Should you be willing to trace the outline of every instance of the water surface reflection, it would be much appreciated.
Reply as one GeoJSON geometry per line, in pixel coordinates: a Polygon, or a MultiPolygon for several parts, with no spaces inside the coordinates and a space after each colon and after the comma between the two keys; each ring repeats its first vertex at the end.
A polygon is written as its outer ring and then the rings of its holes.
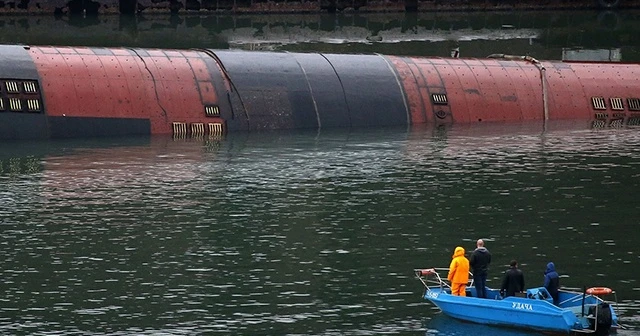
{"type": "MultiPolygon", "coordinates": [[[[540,124],[488,125],[441,128],[247,134],[220,140],[153,138],[81,140],[2,144],[1,167],[14,167],[0,171],[0,214],[2,266],[0,329],[2,333],[113,334],[181,334],[218,332],[251,335],[298,334],[355,335],[387,333],[412,335],[465,333],[466,324],[444,320],[433,306],[421,301],[421,284],[413,278],[413,268],[447,265],[456,244],[471,249],[476,239],[483,236],[495,257],[488,284],[495,287],[510,259],[518,258],[530,286],[540,284],[545,264],[552,259],[563,276],[562,285],[571,288],[595,285],[615,287],[621,302],[621,322],[638,330],[640,296],[636,221],[640,208],[631,196],[637,192],[640,137],[636,129],[591,130],[584,125],[549,125],[545,132],[540,124]]],[[[512,335],[516,332],[496,329],[494,334],[512,335]]]]}
{"type": "Polygon", "coordinates": [[[166,48],[201,48],[224,49],[233,48],[317,52],[378,53],[394,55],[449,56],[452,48],[460,48],[460,57],[483,57],[496,53],[529,55],[539,59],[558,60],[640,61],[638,48],[640,41],[639,10],[619,11],[525,11],[450,13],[320,14],[292,15],[156,15],[80,17],[28,16],[0,16],[0,43],[53,45],[166,48]]]}

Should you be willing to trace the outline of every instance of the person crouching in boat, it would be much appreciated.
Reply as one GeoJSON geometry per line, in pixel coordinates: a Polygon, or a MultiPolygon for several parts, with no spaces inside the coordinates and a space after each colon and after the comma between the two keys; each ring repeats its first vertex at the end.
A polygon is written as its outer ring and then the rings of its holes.
{"type": "Polygon", "coordinates": [[[469,260],[465,256],[465,251],[463,247],[458,246],[455,249],[449,269],[449,271],[447,279],[450,281],[452,290],[452,295],[462,296],[466,296],[466,286],[468,282],[469,278],[469,260]]]}

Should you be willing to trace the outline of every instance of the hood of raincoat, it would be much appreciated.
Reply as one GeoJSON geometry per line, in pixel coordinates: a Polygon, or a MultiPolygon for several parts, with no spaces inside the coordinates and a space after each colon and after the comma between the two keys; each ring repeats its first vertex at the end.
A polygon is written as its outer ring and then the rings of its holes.
{"type": "Polygon", "coordinates": [[[555,266],[553,262],[549,262],[547,265],[547,267],[545,273],[546,274],[557,271],[555,270],[555,266]]]}
{"type": "Polygon", "coordinates": [[[453,256],[455,259],[455,257],[464,256],[465,252],[464,248],[459,246],[455,248],[453,256]]]}

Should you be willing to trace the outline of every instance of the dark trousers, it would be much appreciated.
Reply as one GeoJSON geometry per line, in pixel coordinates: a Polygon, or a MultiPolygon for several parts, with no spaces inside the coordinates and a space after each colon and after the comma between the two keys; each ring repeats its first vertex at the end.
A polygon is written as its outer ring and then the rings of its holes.
{"type": "Polygon", "coordinates": [[[479,275],[474,275],[474,285],[476,289],[478,299],[479,298],[486,298],[486,290],[485,292],[487,274],[477,274],[479,275]]]}

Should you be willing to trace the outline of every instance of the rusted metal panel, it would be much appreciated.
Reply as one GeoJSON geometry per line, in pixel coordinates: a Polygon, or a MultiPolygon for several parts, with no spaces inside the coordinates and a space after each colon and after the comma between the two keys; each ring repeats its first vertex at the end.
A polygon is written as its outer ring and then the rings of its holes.
{"type": "Polygon", "coordinates": [[[83,104],[79,104],[80,100],[75,89],[74,79],[67,77],[59,77],[55,80],[50,80],[50,74],[48,79],[43,77],[43,90],[48,116],[77,116],[81,115],[81,111],[87,107],[83,104]]]}
{"type": "Polygon", "coordinates": [[[203,104],[207,105],[214,104],[218,104],[218,100],[215,89],[212,83],[211,82],[199,81],[198,84],[198,90],[200,94],[200,97],[203,103],[203,104]]]}
{"type": "Polygon", "coordinates": [[[418,124],[430,122],[431,111],[429,109],[430,105],[428,101],[424,99],[428,97],[428,93],[426,90],[426,82],[416,65],[408,58],[401,58],[393,57],[392,60],[397,72],[400,77],[401,83],[403,85],[408,107],[410,112],[410,124],[418,124]]]}
{"type": "Polygon", "coordinates": [[[179,59],[184,58],[184,56],[182,52],[178,50],[164,50],[164,55],[170,59],[174,58],[179,59]]]}
{"type": "Polygon", "coordinates": [[[94,117],[96,116],[101,117],[105,117],[98,108],[99,108],[96,94],[105,94],[100,92],[96,92],[91,84],[86,78],[72,78],[73,86],[77,100],[75,101],[66,101],[64,105],[80,105],[81,107],[76,110],[76,113],[67,113],[68,116],[94,117]]]}
{"type": "Polygon", "coordinates": [[[105,72],[100,73],[96,73],[93,69],[89,69],[83,60],[84,56],[79,55],[75,54],[61,54],[69,70],[70,77],[77,81],[87,80],[93,77],[98,77],[95,75],[105,75],[105,72]]]}
{"type": "Polygon", "coordinates": [[[170,122],[177,121],[183,121],[183,116],[179,109],[181,108],[180,103],[175,100],[179,99],[176,92],[173,92],[174,87],[170,81],[174,72],[172,67],[169,63],[169,59],[165,57],[161,51],[155,50],[150,51],[151,56],[143,58],[145,61],[145,65],[151,75],[152,81],[148,84],[154,88],[156,105],[162,108],[159,115],[153,115],[152,125],[164,124],[167,129],[170,122]]]}
{"type": "Polygon", "coordinates": [[[422,76],[425,80],[426,86],[426,96],[423,92],[423,103],[426,108],[425,112],[428,116],[428,120],[434,123],[451,123],[460,117],[464,117],[464,113],[459,116],[452,113],[451,105],[448,103],[444,105],[434,103],[434,95],[446,97],[448,93],[445,82],[446,78],[441,75],[440,68],[448,66],[445,60],[436,58],[432,59],[418,59],[414,62],[419,65],[418,68],[422,76]]]}
{"type": "Polygon", "coordinates": [[[182,51],[183,55],[187,58],[189,66],[194,74],[199,86],[199,90],[202,101],[205,106],[205,110],[210,109],[217,110],[218,117],[209,116],[205,111],[206,118],[203,122],[209,132],[209,136],[226,133],[229,129],[240,130],[247,130],[246,114],[236,114],[235,109],[242,109],[242,102],[238,100],[238,93],[234,88],[232,91],[230,82],[226,72],[218,62],[218,58],[214,52],[210,50],[199,50],[197,51],[182,51]],[[240,107],[234,107],[234,103],[240,107]]]}
{"type": "MultiPolygon", "coordinates": [[[[640,64],[538,62],[529,58],[473,59],[394,57],[369,55],[308,54],[202,50],[192,51],[59,47],[0,47],[2,78],[11,75],[12,104],[23,98],[23,112],[38,113],[51,118],[50,129],[38,132],[62,136],[91,133],[91,128],[121,125],[122,120],[130,119],[135,126],[113,130],[113,134],[144,131],[140,129],[149,126],[148,133],[171,133],[176,122],[186,134],[202,135],[209,130],[221,133],[225,131],[295,128],[365,127],[434,123],[462,123],[554,119],[594,120],[610,126],[634,123],[640,107],[640,64]],[[29,88],[19,98],[13,83],[28,77],[29,88]]],[[[94,134],[104,134],[105,130],[96,130],[94,134]]],[[[3,132],[13,134],[6,126],[3,132]]]]}
{"type": "MultiPolygon", "coordinates": [[[[465,87],[455,70],[461,71],[462,64],[458,61],[446,59],[442,59],[438,61],[438,66],[433,65],[441,80],[443,89],[441,89],[435,86],[431,89],[432,101],[434,108],[443,111],[443,108],[447,108],[447,112],[450,114],[454,121],[460,121],[467,122],[470,114],[478,108],[477,106],[467,106],[467,92],[465,92],[465,87]],[[447,104],[443,106],[439,106],[434,103],[434,95],[447,96],[447,104]],[[469,114],[464,112],[469,110],[469,114]]],[[[437,113],[435,117],[440,117],[437,113]]]]}
{"type": "MultiPolygon", "coordinates": [[[[194,71],[181,52],[171,52],[172,57],[167,57],[160,49],[137,53],[127,50],[121,53],[119,49],[108,50],[100,49],[91,54],[84,49],[80,52],[72,48],[43,48],[32,55],[41,70],[42,85],[46,88],[51,88],[45,96],[48,103],[52,105],[50,112],[52,116],[117,118],[124,117],[135,119],[150,119],[151,133],[171,133],[171,123],[177,120],[191,123],[212,121],[205,117],[203,98],[210,104],[217,102],[217,97],[211,85],[197,83],[195,74],[203,72],[201,68],[194,71]],[[78,108],[78,102],[82,102],[82,108],[78,108]],[[55,90],[56,85],[63,88],[55,90]],[[202,89],[205,95],[200,95],[202,89]]],[[[208,78],[202,74],[200,78],[208,78]]],[[[193,62],[200,65],[204,63],[193,62]]]]}
{"type": "Polygon", "coordinates": [[[111,117],[125,118],[129,115],[130,111],[134,111],[133,104],[131,98],[133,95],[131,92],[128,81],[124,78],[119,79],[113,79],[109,81],[109,91],[111,91],[111,96],[109,97],[109,101],[112,107],[109,113],[111,117]]]}
{"type": "Polygon", "coordinates": [[[584,103],[593,111],[592,105],[590,102],[591,97],[604,97],[607,111],[621,111],[619,110],[614,110],[611,102],[611,98],[622,98],[623,107],[622,111],[629,111],[628,106],[627,99],[640,96],[638,92],[637,87],[640,82],[640,74],[636,64],[611,64],[606,67],[594,64],[590,67],[588,64],[569,63],[567,64],[583,89],[586,102],[584,103]]]}
{"type": "Polygon", "coordinates": [[[450,61],[452,71],[451,75],[458,79],[459,87],[455,89],[448,89],[449,99],[452,104],[452,112],[456,121],[465,121],[463,122],[477,121],[470,118],[479,118],[473,114],[480,113],[476,110],[484,107],[485,101],[483,94],[483,89],[480,85],[472,66],[477,66],[477,62],[474,60],[459,59],[450,61]],[[462,111],[470,111],[467,113],[462,113],[462,111]]]}
{"type": "Polygon", "coordinates": [[[164,81],[169,79],[173,77],[173,68],[170,66],[169,61],[164,55],[155,55],[154,57],[155,52],[150,52],[150,56],[142,58],[146,69],[148,70],[151,75],[153,81],[158,82],[164,81]]]}
{"type": "Polygon", "coordinates": [[[494,65],[490,60],[488,64],[481,60],[477,60],[472,64],[471,69],[475,72],[483,103],[476,105],[469,112],[469,121],[473,122],[492,121],[497,121],[501,116],[505,118],[506,114],[500,101],[500,94],[504,88],[498,87],[496,85],[496,80],[493,76],[490,66],[494,65]]]}
{"type": "Polygon", "coordinates": [[[146,51],[148,57],[167,57],[162,49],[146,49],[143,51],[146,51]]]}
{"type": "Polygon", "coordinates": [[[78,84],[82,85],[86,89],[91,88],[91,91],[87,91],[86,98],[82,101],[95,106],[95,110],[90,113],[86,113],[88,110],[84,110],[86,116],[95,116],[111,118],[115,117],[115,106],[113,96],[117,94],[125,94],[125,92],[114,92],[112,85],[111,86],[112,81],[107,81],[99,79],[93,79],[88,81],[84,80],[78,84]]]}
{"type": "Polygon", "coordinates": [[[95,54],[92,49],[93,48],[83,47],[77,47],[73,49],[75,50],[75,52],[80,55],[93,55],[95,54]]]}
{"type": "Polygon", "coordinates": [[[417,94],[407,95],[408,99],[408,106],[412,107],[411,115],[421,122],[434,122],[438,118],[434,116],[434,111],[433,104],[431,100],[431,91],[442,92],[443,86],[440,78],[434,67],[428,62],[419,58],[405,58],[406,64],[411,73],[401,82],[404,84],[408,82],[412,85],[415,83],[417,90],[417,94]]]}
{"type": "MultiPolygon", "coordinates": [[[[414,63],[415,64],[409,64],[409,68],[413,75],[417,84],[420,97],[414,97],[420,100],[415,102],[415,106],[423,107],[421,111],[417,111],[416,114],[422,114],[426,122],[434,122],[434,114],[432,102],[431,102],[429,86],[427,83],[426,76],[428,76],[427,72],[423,72],[421,67],[414,63]]],[[[436,84],[436,85],[440,86],[440,83],[436,84]]]]}
{"type": "Polygon", "coordinates": [[[76,72],[71,75],[77,77],[82,73],[82,78],[92,79],[107,80],[107,73],[105,68],[102,63],[101,56],[94,56],[90,57],[82,56],[78,56],[82,61],[85,68],[81,70],[79,69],[75,69],[76,72]]]}
{"type": "Polygon", "coordinates": [[[509,75],[509,71],[513,72],[517,72],[520,68],[515,66],[517,62],[509,62],[493,60],[484,60],[482,61],[489,74],[489,90],[484,90],[487,95],[487,100],[492,108],[485,111],[485,121],[511,121],[522,120],[522,113],[516,93],[514,89],[515,84],[509,75]]]}
{"type": "Polygon", "coordinates": [[[54,48],[46,47],[30,48],[30,53],[36,66],[39,70],[43,95],[46,106],[46,113],[50,116],[76,116],[80,115],[80,107],[78,103],[78,96],[75,89],[75,84],[70,69],[67,64],[64,57],[54,48]]]}
{"type": "Polygon", "coordinates": [[[185,81],[180,83],[169,81],[164,82],[170,86],[171,95],[178,98],[174,100],[178,105],[176,107],[175,116],[181,116],[186,122],[201,122],[204,118],[204,105],[205,105],[199,92],[200,88],[195,81],[187,82],[185,81]]]}
{"type": "Polygon", "coordinates": [[[512,71],[510,74],[512,77],[521,110],[521,115],[523,120],[540,120],[544,119],[544,109],[542,89],[542,76],[544,75],[539,68],[527,62],[517,62],[519,69],[518,71],[512,71]]]}
{"type": "Polygon", "coordinates": [[[45,57],[42,57],[36,65],[44,71],[40,71],[41,77],[41,84],[45,101],[47,105],[47,115],[60,116],[68,114],[74,116],[80,115],[79,98],[75,89],[75,84],[70,72],[62,55],[58,54],[49,54],[45,57]]]}
{"type": "MultiPolygon", "coordinates": [[[[446,95],[449,104],[436,106],[431,102],[437,112],[447,112],[447,105],[450,109],[453,119],[457,122],[508,121],[531,119],[538,119],[543,118],[540,71],[535,65],[522,61],[509,61],[466,59],[422,59],[415,62],[427,83],[426,88],[422,88],[423,96],[428,93],[433,101],[433,94],[440,96],[446,95]]],[[[424,99],[425,106],[429,106],[429,101],[424,99]]],[[[414,102],[409,106],[416,106],[414,102]]]]}
{"type": "Polygon", "coordinates": [[[143,79],[134,78],[132,79],[127,76],[126,81],[130,95],[127,97],[118,97],[123,101],[119,115],[124,115],[128,113],[139,116],[139,118],[145,118],[144,113],[135,111],[149,111],[157,109],[157,102],[149,106],[149,102],[153,101],[153,97],[155,97],[155,91],[148,87],[143,79]]]}
{"type": "Polygon", "coordinates": [[[112,50],[111,50],[114,55],[119,56],[132,56],[132,51],[128,49],[114,49],[112,50]]]}
{"type": "Polygon", "coordinates": [[[120,56],[115,55],[111,56],[98,56],[101,62],[106,76],[109,80],[114,80],[121,79],[125,78],[125,72],[120,62],[120,59],[127,59],[129,56],[120,56]]]}
{"type": "Polygon", "coordinates": [[[57,53],[64,55],[76,55],[77,53],[74,47],[58,46],[59,47],[54,47],[55,51],[57,51],[57,53]]]}
{"type": "Polygon", "coordinates": [[[204,60],[200,58],[189,57],[185,59],[188,63],[196,78],[197,81],[202,82],[206,82],[211,80],[211,76],[206,64],[204,60]]]}
{"type": "Polygon", "coordinates": [[[421,95],[420,88],[418,84],[418,80],[406,60],[399,57],[388,57],[389,61],[392,63],[404,90],[406,100],[410,113],[410,117],[409,124],[422,124],[427,122],[427,117],[425,113],[425,110],[421,95]]]}
{"type": "Polygon", "coordinates": [[[549,63],[546,67],[547,92],[549,104],[549,114],[552,119],[570,119],[578,117],[589,119],[589,108],[588,104],[589,100],[585,94],[584,87],[582,87],[580,81],[570,67],[562,63],[549,63]]]}
{"type": "MultiPolygon", "coordinates": [[[[161,80],[166,81],[170,80],[179,82],[184,80],[186,78],[182,78],[183,75],[187,76],[183,70],[189,70],[185,69],[178,70],[174,62],[173,58],[168,57],[164,56],[165,57],[151,57],[151,60],[158,70],[156,80],[161,80]]],[[[193,78],[193,74],[188,74],[188,76],[193,78]]]]}
{"type": "Polygon", "coordinates": [[[180,81],[188,81],[186,80],[192,81],[196,78],[190,65],[185,57],[178,53],[178,54],[173,56],[169,56],[169,61],[173,68],[173,73],[175,73],[175,77],[173,77],[173,80],[180,81]]]}
{"type": "MultiPolygon", "coordinates": [[[[144,69],[144,64],[140,62],[138,56],[123,55],[118,57],[122,72],[122,77],[128,81],[131,82],[146,80],[150,80],[151,78],[149,72],[144,69]]],[[[89,61],[89,59],[85,57],[85,62],[89,61]]]]}

